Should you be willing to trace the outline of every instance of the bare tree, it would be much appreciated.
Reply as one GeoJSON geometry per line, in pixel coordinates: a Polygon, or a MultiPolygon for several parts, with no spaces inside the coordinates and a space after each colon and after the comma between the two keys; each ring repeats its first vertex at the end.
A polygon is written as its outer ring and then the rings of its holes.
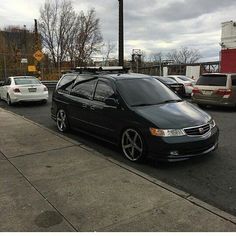
{"type": "Polygon", "coordinates": [[[103,56],[105,63],[105,65],[109,65],[109,59],[111,54],[115,51],[116,47],[116,45],[110,41],[107,41],[109,42],[103,44],[101,52],[103,56]]]}
{"type": "Polygon", "coordinates": [[[44,46],[53,62],[54,66],[60,70],[61,62],[70,59],[72,65],[76,65],[74,64],[81,65],[85,64],[89,61],[92,54],[97,52],[100,48],[99,48],[102,41],[102,38],[99,25],[99,20],[96,16],[96,13],[94,9],[90,9],[86,15],[82,10],[78,15],[75,11],[72,5],[72,0],[46,0],[40,11],[39,30],[42,37],[43,46],[44,46]]]}
{"type": "Polygon", "coordinates": [[[91,59],[91,55],[100,51],[102,44],[102,36],[100,30],[99,20],[96,16],[96,14],[95,9],[89,9],[86,15],[82,10],[77,18],[76,26],[77,30],[74,43],[72,40],[73,45],[70,45],[70,49],[74,47],[74,51],[78,65],[81,66],[86,65],[89,60],[91,59]]]}
{"type": "Polygon", "coordinates": [[[168,60],[172,60],[175,63],[179,64],[190,63],[194,63],[198,61],[201,57],[199,50],[195,49],[190,49],[186,47],[183,47],[179,50],[174,50],[166,55],[166,57],[168,60]]]}
{"type": "Polygon", "coordinates": [[[47,0],[44,4],[40,9],[39,30],[41,35],[44,48],[48,51],[49,56],[53,62],[55,67],[57,66],[60,71],[61,62],[65,59],[67,55],[68,45],[70,41],[71,36],[74,29],[74,23],[76,20],[76,14],[73,8],[71,0],[55,0],[51,1],[47,0]]]}
{"type": "Polygon", "coordinates": [[[162,61],[163,57],[163,56],[162,52],[158,52],[160,53],[152,53],[149,57],[149,61],[154,63],[158,63],[162,61]]]}

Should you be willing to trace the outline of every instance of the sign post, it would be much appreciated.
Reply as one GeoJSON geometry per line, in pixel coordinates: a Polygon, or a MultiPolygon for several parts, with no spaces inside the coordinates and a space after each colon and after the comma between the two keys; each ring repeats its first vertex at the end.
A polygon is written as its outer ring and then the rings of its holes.
{"type": "Polygon", "coordinates": [[[118,0],[119,2],[119,66],[123,66],[124,64],[124,26],[123,9],[123,0],[118,0]]]}

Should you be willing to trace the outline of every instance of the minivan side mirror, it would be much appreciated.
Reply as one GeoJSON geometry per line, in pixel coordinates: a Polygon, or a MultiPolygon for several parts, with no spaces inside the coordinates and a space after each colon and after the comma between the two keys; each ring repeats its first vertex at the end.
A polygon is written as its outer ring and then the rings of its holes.
{"type": "Polygon", "coordinates": [[[113,98],[109,98],[105,99],[105,104],[109,106],[117,107],[119,104],[118,100],[113,98]]]}

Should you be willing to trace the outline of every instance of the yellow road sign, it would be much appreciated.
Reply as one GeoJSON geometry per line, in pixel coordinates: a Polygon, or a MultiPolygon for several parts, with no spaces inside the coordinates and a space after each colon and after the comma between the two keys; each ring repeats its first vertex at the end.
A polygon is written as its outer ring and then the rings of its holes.
{"type": "Polygon", "coordinates": [[[36,72],[36,66],[34,65],[29,65],[28,68],[28,72],[36,72]]]}
{"type": "Polygon", "coordinates": [[[33,54],[34,58],[38,61],[41,61],[44,56],[44,54],[39,50],[38,50],[33,54]]]}

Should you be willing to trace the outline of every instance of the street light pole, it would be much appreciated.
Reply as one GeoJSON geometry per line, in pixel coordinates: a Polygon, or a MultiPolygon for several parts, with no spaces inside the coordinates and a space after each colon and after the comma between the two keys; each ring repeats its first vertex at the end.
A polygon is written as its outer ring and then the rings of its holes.
{"type": "Polygon", "coordinates": [[[124,65],[124,27],[123,10],[123,0],[118,0],[119,2],[119,65],[122,66],[124,65]]]}

